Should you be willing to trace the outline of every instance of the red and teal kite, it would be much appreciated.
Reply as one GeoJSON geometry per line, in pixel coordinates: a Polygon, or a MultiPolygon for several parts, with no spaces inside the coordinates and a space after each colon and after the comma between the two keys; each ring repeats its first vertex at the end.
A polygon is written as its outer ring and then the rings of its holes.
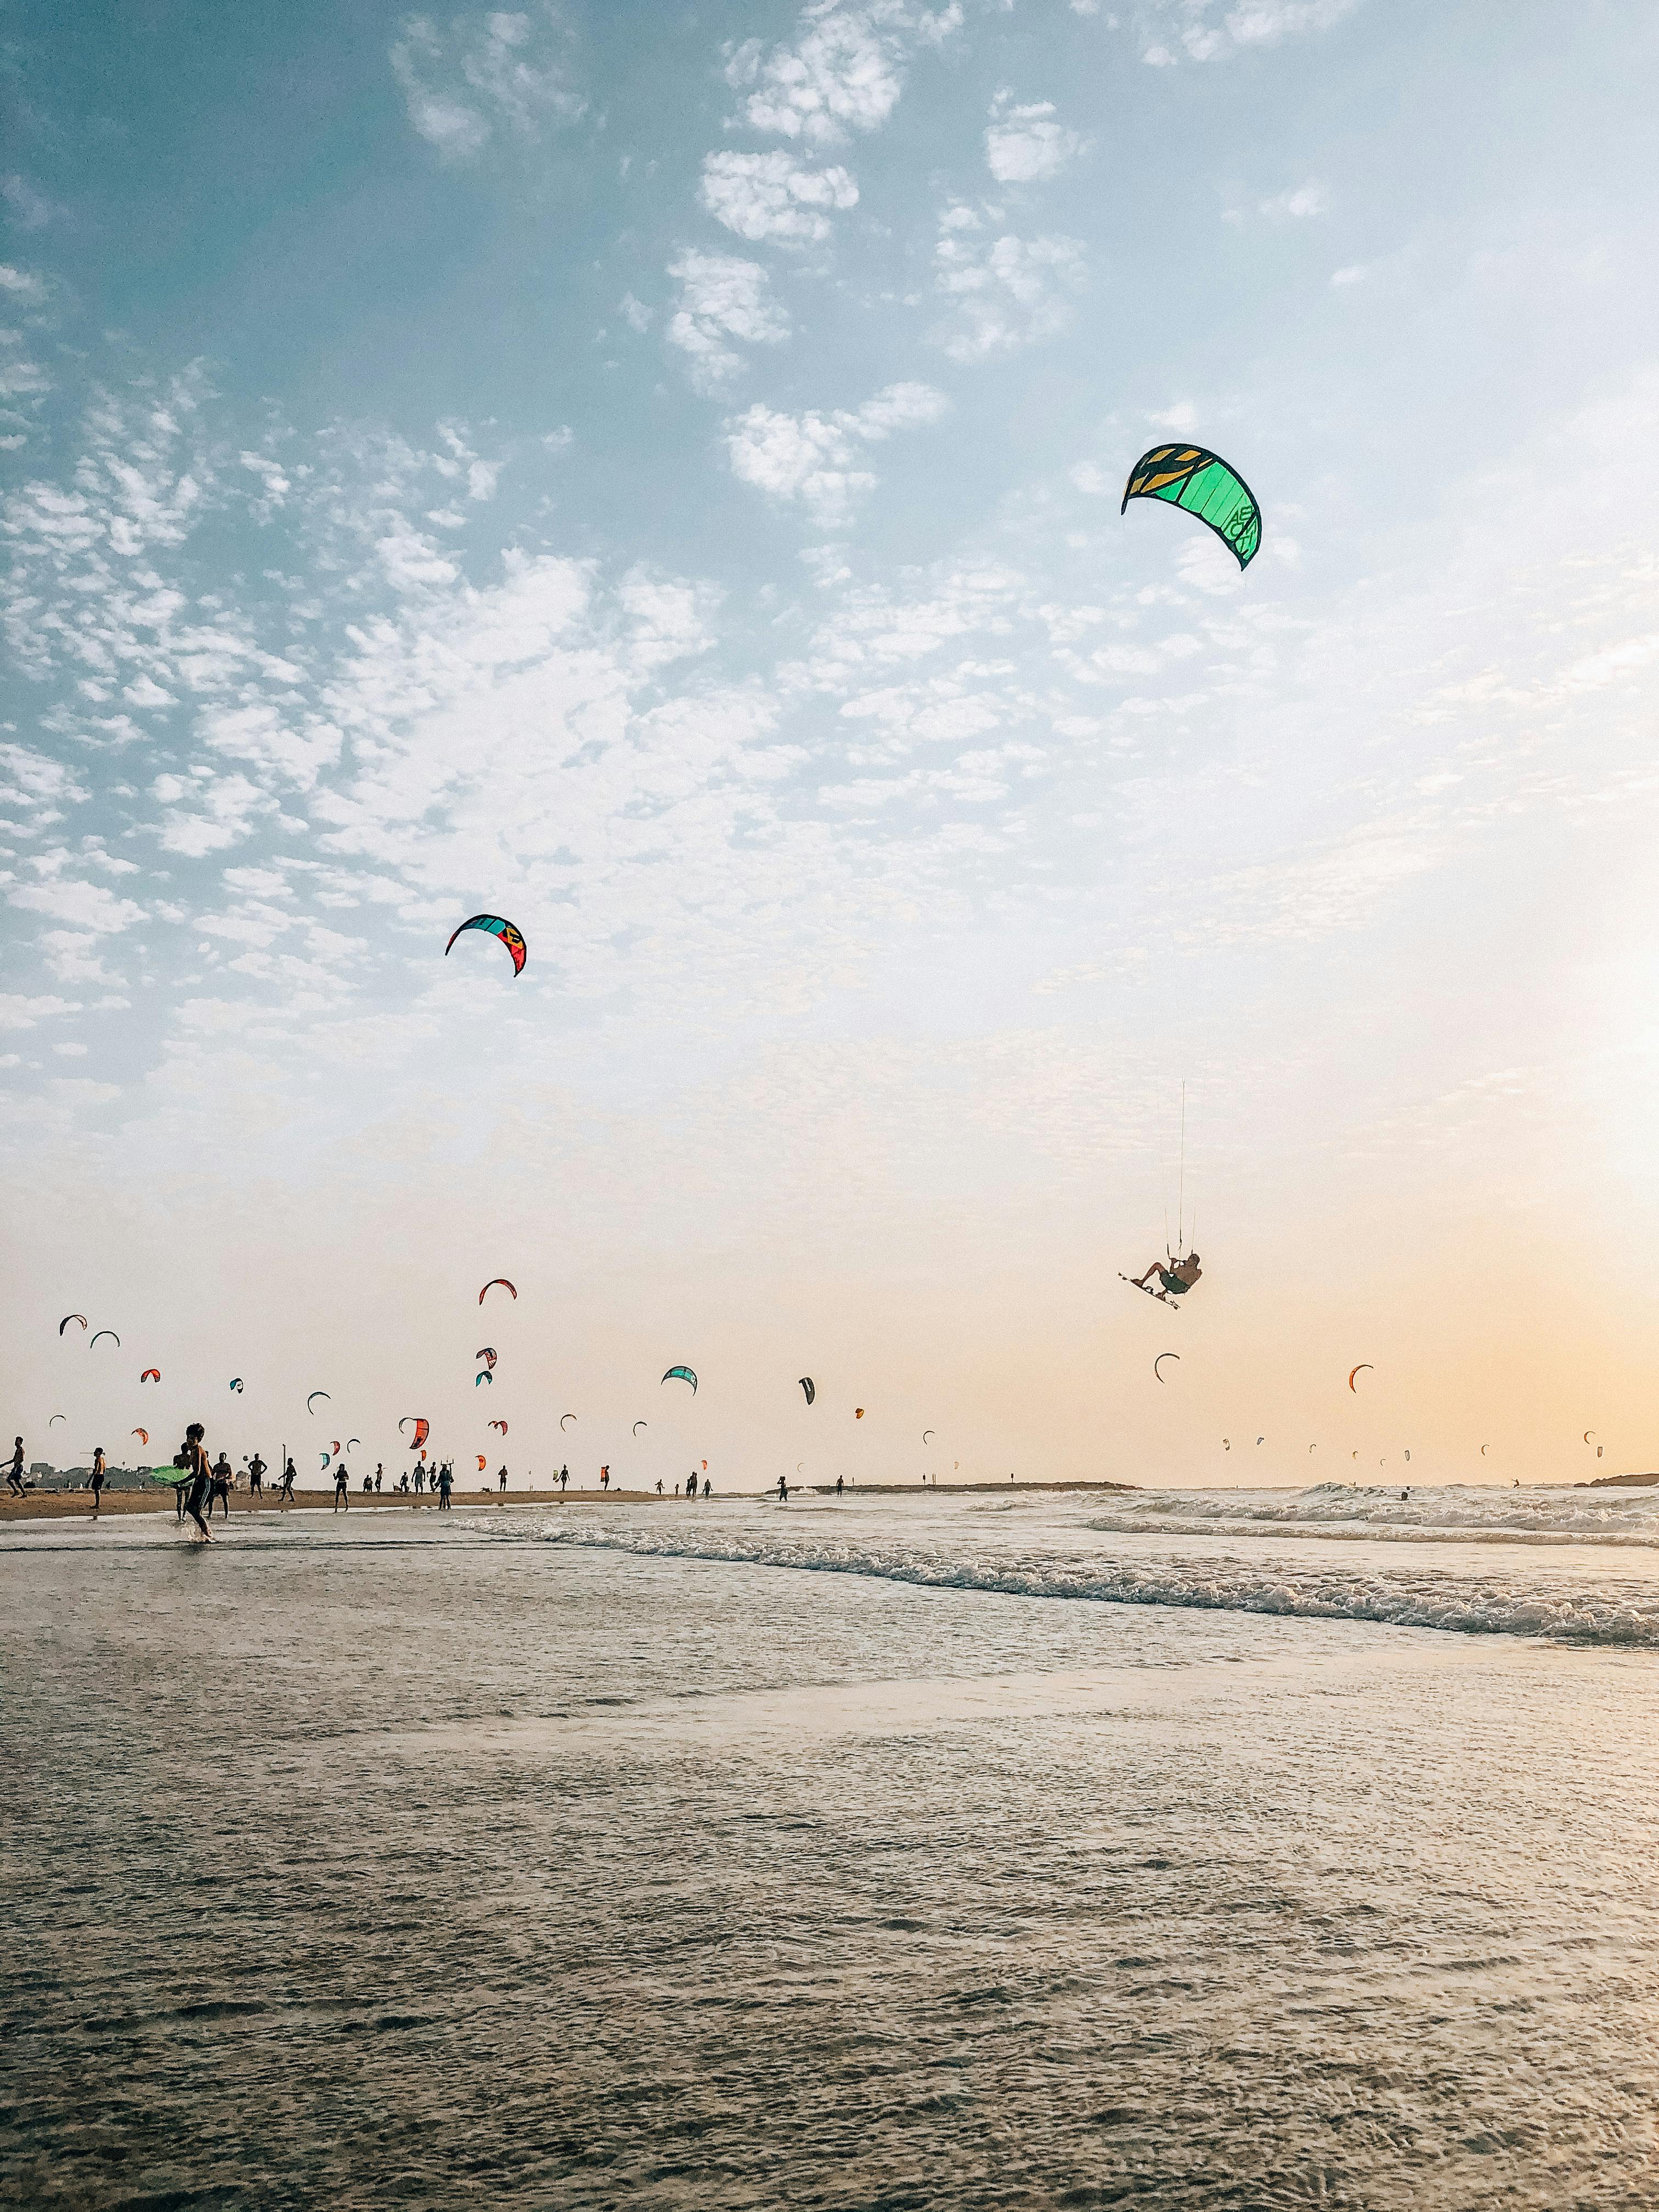
{"type": "Polygon", "coordinates": [[[514,924],[501,916],[479,913],[459,926],[446,947],[446,957],[459,936],[467,931],[475,929],[498,937],[512,958],[516,975],[522,972],[527,956],[527,948],[523,935],[514,924]]]}
{"type": "Polygon", "coordinates": [[[1231,465],[1212,452],[1195,446],[1175,444],[1152,448],[1136,462],[1127,481],[1120,513],[1125,512],[1131,499],[1152,498],[1174,505],[1197,516],[1228,545],[1243,570],[1260,548],[1262,515],[1252,492],[1231,465]]]}

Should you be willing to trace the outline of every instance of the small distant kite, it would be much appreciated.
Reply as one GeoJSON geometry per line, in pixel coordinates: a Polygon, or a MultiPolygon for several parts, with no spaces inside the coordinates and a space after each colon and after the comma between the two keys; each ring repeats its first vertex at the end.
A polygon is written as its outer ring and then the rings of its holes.
{"type": "Polygon", "coordinates": [[[806,1404],[811,1407],[815,1401],[816,1390],[815,1382],[810,1376],[799,1378],[799,1386],[803,1389],[806,1404]]]}
{"type": "Polygon", "coordinates": [[[399,1433],[405,1424],[412,1421],[415,1431],[410,1448],[418,1450],[423,1446],[429,1434],[429,1420],[424,1417],[401,1417],[398,1424],[399,1433]]]}
{"type": "Polygon", "coordinates": [[[477,1455],[478,1471],[484,1471],[487,1463],[486,1455],[483,1454],[477,1455]]]}
{"type": "Polygon", "coordinates": [[[1582,1433],[1584,1443],[1589,1444],[1596,1432],[1592,1430],[1588,1430],[1582,1433]]]}
{"type": "Polygon", "coordinates": [[[666,1371],[661,1380],[665,1383],[671,1379],[680,1379],[689,1382],[695,1395],[697,1389],[697,1378],[694,1371],[687,1366],[677,1365],[666,1371]]]}
{"type": "Polygon", "coordinates": [[[497,1362],[497,1352],[494,1347],[486,1346],[479,1349],[474,1355],[475,1360],[482,1360],[492,1372],[497,1362]]]}
{"type": "Polygon", "coordinates": [[[307,1403],[308,1413],[313,1410],[314,1401],[319,1398],[331,1401],[329,1393],[325,1390],[318,1389],[308,1395],[307,1403]]]}
{"type": "Polygon", "coordinates": [[[1257,1446],[1260,1447],[1266,1439],[1260,1435],[1256,1440],[1257,1446]]]}
{"type": "Polygon", "coordinates": [[[1486,1455],[1488,1449],[1488,1446],[1483,1443],[1480,1449],[1480,1455],[1486,1455]]]}
{"type": "Polygon", "coordinates": [[[136,1436],[147,1446],[149,1440],[149,1432],[146,1429],[140,1427],[135,1427],[131,1431],[131,1434],[136,1436]]]}
{"type": "Polygon", "coordinates": [[[341,1453],[341,1444],[339,1440],[333,1440],[331,1447],[331,1454],[337,1456],[341,1453]]]}
{"type": "Polygon", "coordinates": [[[160,1369],[151,1367],[142,1371],[140,1378],[141,1385],[143,1382],[153,1380],[159,1384],[161,1378],[160,1369]]]}
{"type": "Polygon", "coordinates": [[[487,1283],[480,1291],[478,1297],[478,1303],[482,1305],[488,1291],[490,1287],[501,1286],[507,1288],[516,1303],[517,1295],[516,1287],[506,1278],[496,1278],[487,1283]]]}
{"type": "Polygon", "coordinates": [[[1154,498],[1195,515],[1222,539],[1244,570],[1259,549],[1261,538],[1261,513],[1252,492],[1231,465],[1206,448],[1176,443],[1152,448],[1137,461],[1128,477],[1121,508],[1125,513],[1131,499],[1154,498]]]}
{"type": "Polygon", "coordinates": [[[331,1455],[325,1450],[319,1455],[322,1468],[325,1469],[330,1464],[331,1455]]]}
{"type": "Polygon", "coordinates": [[[228,1387],[234,1392],[240,1394],[244,1391],[243,1379],[240,1377],[231,1378],[228,1387]]]}
{"type": "Polygon", "coordinates": [[[858,1407],[855,1410],[855,1419],[862,1419],[865,1416],[865,1409],[858,1407]]]}
{"type": "Polygon", "coordinates": [[[52,1425],[54,1422],[65,1420],[66,1417],[60,1413],[57,1413],[49,1418],[48,1426],[52,1425]]]}
{"type": "Polygon", "coordinates": [[[1348,1379],[1348,1388],[1357,1395],[1355,1378],[1359,1371],[1375,1371],[1370,1363],[1360,1363],[1351,1370],[1348,1379]]]}
{"type": "Polygon", "coordinates": [[[1224,1437],[1223,1440],[1224,1451],[1230,1451],[1231,1448],[1230,1440],[1224,1437]]]}
{"type": "Polygon", "coordinates": [[[561,1417],[560,1425],[562,1431],[567,1423],[575,1420],[577,1417],[572,1413],[567,1413],[561,1417]]]}
{"type": "Polygon", "coordinates": [[[1153,1370],[1156,1377],[1161,1383],[1163,1380],[1160,1370],[1162,1361],[1170,1359],[1179,1362],[1181,1355],[1166,1352],[1157,1356],[1153,1364],[1153,1370]]]}
{"type": "Polygon", "coordinates": [[[1404,1458],[1407,1463],[1410,1463],[1411,1453],[1408,1448],[1404,1451],[1404,1458]]]}
{"type": "Polygon", "coordinates": [[[58,1332],[61,1338],[70,1321],[78,1321],[84,1332],[88,1325],[86,1316],[76,1313],[71,1313],[65,1316],[59,1324],[58,1332]]]}
{"type": "Polygon", "coordinates": [[[90,1340],[88,1348],[93,1348],[102,1337],[108,1336],[115,1342],[118,1349],[121,1340],[118,1334],[112,1329],[104,1328],[94,1334],[90,1340]]]}
{"type": "Polygon", "coordinates": [[[346,1448],[348,1451],[362,1442],[360,1438],[354,1437],[347,1440],[346,1448]]]}
{"type": "Polygon", "coordinates": [[[507,1432],[508,1424],[505,1419],[493,1419],[486,1425],[490,1428],[504,1435],[507,1432]]]}
{"type": "Polygon", "coordinates": [[[479,914],[470,918],[457,928],[446,946],[446,957],[460,934],[475,929],[499,939],[513,961],[516,975],[522,972],[527,956],[526,940],[515,925],[505,918],[488,914],[479,914]]]}
{"type": "Polygon", "coordinates": [[[934,1432],[929,1429],[921,1431],[921,1440],[925,1443],[933,1437],[934,1432]]]}
{"type": "Polygon", "coordinates": [[[475,1378],[475,1388],[482,1384],[490,1384],[493,1388],[493,1375],[489,1370],[486,1370],[479,1372],[475,1378]]]}
{"type": "Polygon", "coordinates": [[[649,1426],[647,1421],[641,1419],[633,1424],[632,1433],[636,1437],[641,1428],[649,1426]]]}

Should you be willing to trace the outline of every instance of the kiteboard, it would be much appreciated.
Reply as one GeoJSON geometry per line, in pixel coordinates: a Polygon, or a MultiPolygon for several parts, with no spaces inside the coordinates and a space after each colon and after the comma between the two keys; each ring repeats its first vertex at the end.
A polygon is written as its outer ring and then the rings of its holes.
{"type": "Polygon", "coordinates": [[[1164,1304],[1170,1310],[1176,1312],[1180,1310],[1179,1301],[1158,1290],[1127,1277],[1120,1272],[1120,1279],[1145,1294],[1164,1304]]]}

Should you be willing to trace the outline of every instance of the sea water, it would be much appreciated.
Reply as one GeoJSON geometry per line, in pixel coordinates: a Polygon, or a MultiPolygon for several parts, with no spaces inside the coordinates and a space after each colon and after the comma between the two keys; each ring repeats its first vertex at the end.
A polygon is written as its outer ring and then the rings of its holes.
{"type": "Polygon", "coordinates": [[[1650,2206],[1659,2193],[1651,2080],[1659,1959],[1654,1839],[1659,1814],[1659,1509],[1640,1493],[1337,1491],[793,1500],[238,1518],[208,1551],[182,1543],[169,1518],[10,1526],[0,1536],[0,2198],[32,2204],[964,2207],[1650,2206]]]}

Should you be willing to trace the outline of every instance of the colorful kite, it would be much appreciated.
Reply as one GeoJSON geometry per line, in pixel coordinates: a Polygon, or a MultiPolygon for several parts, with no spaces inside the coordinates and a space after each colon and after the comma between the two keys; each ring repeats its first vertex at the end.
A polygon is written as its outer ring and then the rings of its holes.
{"type": "Polygon", "coordinates": [[[486,1284],[478,1294],[478,1302],[481,1307],[489,1289],[498,1285],[507,1288],[515,1303],[517,1296],[516,1288],[507,1279],[497,1278],[486,1284]]]}
{"type": "Polygon", "coordinates": [[[149,1368],[142,1371],[140,1378],[141,1384],[147,1381],[153,1380],[159,1384],[161,1378],[161,1370],[156,1368],[149,1368]]]}
{"type": "Polygon", "coordinates": [[[493,1419],[486,1425],[490,1428],[497,1431],[503,1435],[507,1434],[508,1428],[508,1423],[504,1419],[493,1419]]]}
{"type": "Polygon", "coordinates": [[[475,1352],[474,1357],[476,1360],[481,1360],[493,1371],[497,1361],[497,1354],[495,1348],[485,1346],[475,1352]]]}
{"type": "Polygon", "coordinates": [[[697,1376],[688,1366],[679,1365],[670,1368],[660,1380],[665,1383],[671,1379],[681,1379],[689,1382],[695,1395],[697,1389],[697,1376]]]}
{"type": "Polygon", "coordinates": [[[71,1313],[65,1316],[59,1324],[58,1333],[61,1338],[70,1321],[78,1321],[83,1330],[87,1329],[88,1323],[86,1316],[77,1313],[71,1313]]]}
{"type": "Polygon", "coordinates": [[[482,1384],[490,1384],[493,1388],[493,1374],[486,1369],[479,1372],[475,1378],[475,1388],[482,1384]]]}
{"type": "Polygon", "coordinates": [[[485,1455],[480,1453],[477,1456],[477,1466],[480,1472],[484,1471],[487,1462],[485,1455]]]}
{"type": "Polygon", "coordinates": [[[858,1407],[855,1410],[855,1419],[862,1419],[865,1416],[865,1409],[858,1407]]]}
{"type": "Polygon", "coordinates": [[[410,1448],[419,1450],[425,1443],[429,1434],[429,1420],[424,1417],[402,1417],[398,1425],[400,1432],[406,1422],[413,1422],[415,1431],[410,1448]]]}
{"type": "Polygon", "coordinates": [[[149,1438],[148,1431],[141,1427],[135,1427],[129,1433],[138,1437],[147,1447],[149,1438]]]}
{"type": "Polygon", "coordinates": [[[234,1392],[240,1394],[244,1391],[244,1384],[241,1377],[231,1378],[228,1388],[234,1392]]]}
{"type": "Polygon", "coordinates": [[[1370,1363],[1360,1363],[1351,1370],[1348,1379],[1348,1386],[1352,1393],[1357,1394],[1355,1378],[1359,1371],[1375,1371],[1370,1363]]]}
{"type": "Polygon", "coordinates": [[[527,955],[527,948],[523,935],[514,923],[501,917],[487,914],[479,914],[467,920],[453,933],[446,948],[446,957],[459,936],[473,929],[498,937],[512,959],[516,975],[522,972],[527,955]]]}
{"type": "Polygon", "coordinates": [[[1141,456],[1129,475],[1120,513],[1125,512],[1131,499],[1155,498],[1194,514],[1218,535],[1235,555],[1243,571],[1259,549],[1261,537],[1261,514],[1252,492],[1230,465],[1212,452],[1194,446],[1178,444],[1157,447],[1141,456]]]}

